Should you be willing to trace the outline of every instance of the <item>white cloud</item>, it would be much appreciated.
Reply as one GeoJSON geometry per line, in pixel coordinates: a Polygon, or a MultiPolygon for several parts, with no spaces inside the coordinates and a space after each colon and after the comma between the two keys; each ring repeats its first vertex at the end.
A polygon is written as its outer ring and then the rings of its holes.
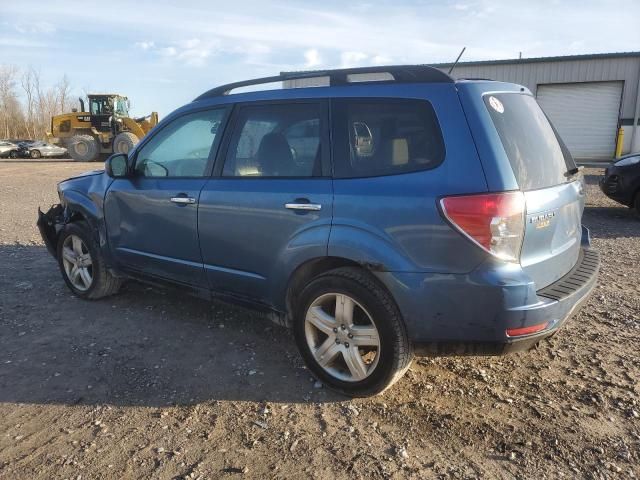
{"type": "Polygon", "coordinates": [[[14,24],[14,28],[18,33],[35,35],[36,34],[51,34],[56,32],[56,27],[52,24],[48,22],[42,21],[35,21],[37,22],[19,23],[14,24]]]}
{"type": "Polygon", "coordinates": [[[164,56],[171,57],[175,56],[178,54],[178,50],[174,47],[173,46],[169,47],[159,48],[159,53],[164,56]]]}
{"type": "Polygon", "coordinates": [[[305,64],[305,68],[311,68],[319,66],[322,62],[318,49],[309,49],[304,53],[304,57],[306,62],[305,64]]]}
{"type": "Polygon", "coordinates": [[[358,66],[363,64],[370,57],[366,53],[357,51],[347,51],[341,53],[340,57],[341,61],[341,67],[345,68],[358,66]]]}
{"type": "Polygon", "coordinates": [[[454,7],[455,10],[462,11],[468,10],[470,6],[467,4],[455,4],[454,7]]]}
{"type": "Polygon", "coordinates": [[[146,51],[151,49],[155,47],[155,42],[153,41],[143,41],[141,42],[136,42],[135,45],[136,47],[146,51]]]}
{"type": "Polygon", "coordinates": [[[169,59],[173,59],[189,66],[200,67],[205,65],[207,59],[215,53],[216,49],[216,42],[204,42],[198,38],[190,38],[192,39],[182,40],[169,45],[156,48],[154,42],[149,42],[152,44],[144,50],[153,50],[162,57],[169,59]]]}

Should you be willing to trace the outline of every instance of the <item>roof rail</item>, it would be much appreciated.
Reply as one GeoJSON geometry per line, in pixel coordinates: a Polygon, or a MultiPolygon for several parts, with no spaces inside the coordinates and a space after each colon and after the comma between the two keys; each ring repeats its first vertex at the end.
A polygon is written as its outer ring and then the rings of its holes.
{"type": "Polygon", "coordinates": [[[406,65],[402,66],[380,66],[327,70],[323,70],[296,72],[282,72],[280,75],[236,82],[216,87],[204,93],[193,101],[219,96],[228,95],[232,90],[243,87],[299,79],[323,77],[329,77],[330,86],[348,85],[354,83],[364,83],[360,81],[351,82],[349,76],[353,75],[377,73],[386,73],[392,76],[394,80],[382,80],[375,83],[454,83],[454,79],[447,74],[433,67],[422,65],[406,65]]]}

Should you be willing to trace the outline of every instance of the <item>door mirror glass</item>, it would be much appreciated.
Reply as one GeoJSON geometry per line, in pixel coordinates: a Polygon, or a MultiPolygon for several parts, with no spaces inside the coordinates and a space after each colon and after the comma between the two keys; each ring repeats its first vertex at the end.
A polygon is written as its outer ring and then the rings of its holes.
{"type": "Polygon", "coordinates": [[[105,170],[108,175],[113,178],[123,178],[129,176],[129,172],[128,157],[126,154],[114,154],[107,159],[105,163],[105,170]]]}

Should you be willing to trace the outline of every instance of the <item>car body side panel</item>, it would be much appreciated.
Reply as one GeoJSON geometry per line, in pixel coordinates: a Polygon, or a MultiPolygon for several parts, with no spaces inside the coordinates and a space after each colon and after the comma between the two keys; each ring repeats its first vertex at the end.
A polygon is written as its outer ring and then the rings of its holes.
{"type": "MultiPolygon", "coordinates": [[[[487,183],[454,86],[450,85],[427,85],[411,92],[415,97],[431,101],[441,127],[446,152],[444,161],[433,169],[411,173],[375,177],[334,179],[334,216],[329,249],[329,256],[344,257],[363,263],[377,264],[380,270],[389,271],[454,273],[469,272],[487,257],[485,253],[456,231],[445,221],[437,206],[441,196],[487,191],[487,183]]],[[[348,162],[348,150],[334,146],[334,162],[348,162]]]]}
{"type": "Polygon", "coordinates": [[[493,128],[486,128],[493,125],[492,119],[483,102],[482,97],[485,92],[529,92],[526,88],[513,84],[498,82],[463,82],[456,83],[458,89],[459,97],[478,152],[482,167],[485,172],[489,191],[494,192],[518,190],[519,187],[497,131],[493,128]]]}
{"type": "Polygon", "coordinates": [[[101,171],[95,171],[61,182],[58,187],[61,198],[61,202],[66,210],[68,216],[75,213],[82,216],[96,232],[100,247],[105,255],[108,264],[110,265],[110,257],[108,249],[108,242],[104,216],[104,195],[113,180],[101,171]]]}

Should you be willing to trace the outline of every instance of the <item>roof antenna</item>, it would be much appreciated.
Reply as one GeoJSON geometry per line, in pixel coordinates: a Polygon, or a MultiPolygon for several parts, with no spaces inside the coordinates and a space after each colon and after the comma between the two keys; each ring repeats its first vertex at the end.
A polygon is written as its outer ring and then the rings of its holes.
{"type": "Polygon", "coordinates": [[[448,73],[450,75],[459,61],[461,57],[465,51],[466,49],[466,45],[461,51],[457,58],[449,70],[448,73]]]}

